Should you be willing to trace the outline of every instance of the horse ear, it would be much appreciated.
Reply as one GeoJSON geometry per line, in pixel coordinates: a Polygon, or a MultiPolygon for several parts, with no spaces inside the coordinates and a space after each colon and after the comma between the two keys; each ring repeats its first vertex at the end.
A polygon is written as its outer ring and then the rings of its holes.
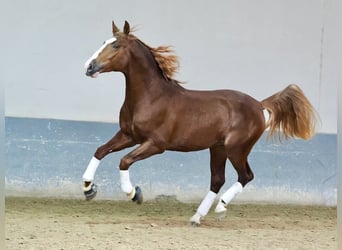
{"type": "Polygon", "coordinates": [[[128,22],[126,21],[125,20],[124,28],[124,32],[127,36],[129,34],[130,30],[130,26],[128,22]]]}
{"type": "Polygon", "coordinates": [[[118,31],[119,33],[119,30],[115,24],[113,20],[112,23],[112,31],[114,37],[118,31]]]}

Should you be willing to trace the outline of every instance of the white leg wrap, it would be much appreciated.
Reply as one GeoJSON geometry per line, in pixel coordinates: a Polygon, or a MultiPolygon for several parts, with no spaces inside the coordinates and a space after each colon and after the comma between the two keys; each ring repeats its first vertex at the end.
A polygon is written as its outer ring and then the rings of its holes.
{"type": "Polygon", "coordinates": [[[94,180],[95,173],[101,161],[94,157],[92,157],[91,161],[90,161],[86,170],[83,175],[83,181],[85,181],[90,182],[94,180]]]}
{"type": "Polygon", "coordinates": [[[215,200],[217,194],[211,191],[210,190],[202,201],[195,214],[191,217],[190,222],[194,225],[200,225],[200,219],[205,216],[206,216],[215,200]]]}
{"type": "Polygon", "coordinates": [[[121,187],[122,191],[126,193],[127,195],[131,196],[132,193],[134,188],[133,187],[131,183],[129,175],[129,171],[127,170],[120,170],[120,175],[121,187]]]}
{"type": "Polygon", "coordinates": [[[225,207],[238,193],[242,192],[243,187],[242,187],[241,183],[237,182],[236,182],[221,196],[220,200],[217,205],[214,212],[219,213],[226,211],[226,209],[225,207]]]}
{"type": "Polygon", "coordinates": [[[201,203],[197,210],[197,214],[198,212],[202,218],[203,217],[206,216],[215,200],[217,194],[211,191],[209,191],[201,203]]]}
{"type": "Polygon", "coordinates": [[[235,196],[237,194],[241,192],[243,188],[241,184],[242,183],[236,182],[221,196],[221,200],[226,204],[228,204],[235,196]]]}

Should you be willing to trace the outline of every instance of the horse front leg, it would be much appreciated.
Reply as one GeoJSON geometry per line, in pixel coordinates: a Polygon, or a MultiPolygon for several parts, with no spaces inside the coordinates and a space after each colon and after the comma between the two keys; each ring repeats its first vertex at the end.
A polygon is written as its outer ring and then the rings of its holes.
{"type": "Polygon", "coordinates": [[[164,149],[161,148],[154,144],[154,141],[148,140],[128,154],[121,159],[119,168],[120,170],[120,176],[121,188],[124,193],[126,193],[127,197],[138,204],[141,204],[143,200],[142,192],[139,186],[133,187],[130,179],[129,172],[129,168],[134,162],[150,157],[150,156],[164,152],[164,149]]]}
{"type": "Polygon", "coordinates": [[[96,196],[97,192],[97,186],[93,182],[96,171],[101,161],[107,154],[121,150],[128,147],[136,145],[131,137],[127,135],[120,130],[114,137],[105,144],[99,147],[90,161],[86,170],[83,175],[83,179],[84,183],[83,190],[86,200],[91,200],[96,196]]]}
{"type": "Polygon", "coordinates": [[[190,221],[191,225],[196,226],[200,226],[200,220],[207,215],[214,202],[218,192],[225,182],[225,166],[227,157],[224,146],[215,146],[210,148],[210,159],[211,179],[210,190],[202,201],[197,210],[195,214],[191,217],[190,221]]]}

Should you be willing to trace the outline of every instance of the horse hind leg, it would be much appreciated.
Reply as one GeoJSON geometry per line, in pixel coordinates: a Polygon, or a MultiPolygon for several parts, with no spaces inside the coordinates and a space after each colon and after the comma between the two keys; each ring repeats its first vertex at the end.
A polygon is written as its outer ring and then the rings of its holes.
{"type": "Polygon", "coordinates": [[[238,179],[236,183],[235,183],[221,196],[219,201],[215,209],[215,212],[218,213],[218,217],[220,218],[225,216],[226,211],[226,207],[232,200],[237,194],[242,192],[244,186],[254,178],[253,172],[252,171],[249,166],[247,159],[247,157],[243,156],[238,157],[234,156],[235,157],[229,157],[229,158],[231,162],[238,174],[238,179]]]}
{"type": "Polygon", "coordinates": [[[202,201],[197,210],[195,214],[191,217],[190,222],[193,226],[199,226],[201,218],[207,215],[211,207],[215,201],[217,194],[223,185],[225,181],[225,166],[227,157],[224,146],[218,146],[210,148],[210,157],[211,179],[210,190],[202,201]]]}

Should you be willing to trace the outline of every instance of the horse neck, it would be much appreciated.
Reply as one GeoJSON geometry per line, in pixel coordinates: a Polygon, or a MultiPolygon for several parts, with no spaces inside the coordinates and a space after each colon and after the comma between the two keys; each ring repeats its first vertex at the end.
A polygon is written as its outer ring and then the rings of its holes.
{"type": "Polygon", "coordinates": [[[163,90],[163,85],[167,85],[167,81],[164,77],[159,67],[153,57],[151,53],[147,48],[140,44],[135,44],[134,53],[132,51],[131,55],[130,62],[127,69],[124,73],[126,80],[126,102],[132,102],[136,103],[140,100],[148,98],[152,100],[155,98],[159,97],[163,90]]]}

